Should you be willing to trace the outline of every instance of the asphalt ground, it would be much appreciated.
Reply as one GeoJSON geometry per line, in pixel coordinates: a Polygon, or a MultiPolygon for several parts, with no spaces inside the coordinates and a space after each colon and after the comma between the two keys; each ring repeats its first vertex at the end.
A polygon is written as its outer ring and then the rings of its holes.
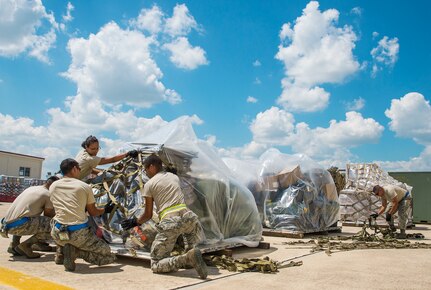
{"type": "MultiPolygon", "coordinates": [[[[431,249],[375,249],[344,251],[333,250],[330,255],[324,252],[310,253],[310,245],[288,245],[287,242],[298,240],[289,238],[264,236],[264,242],[271,244],[269,249],[262,249],[241,247],[232,249],[233,258],[253,258],[266,256],[277,261],[285,261],[285,265],[291,261],[302,261],[302,266],[281,268],[276,274],[265,274],[256,272],[240,273],[209,267],[209,274],[207,280],[200,280],[194,269],[181,270],[170,274],[153,274],[150,268],[150,262],[146,260],[119,256],[116,263],[102,267],[91,265],[78,258],[76,272],[65,272],[63,266],[54,264],[54,252],[44,252],[41,258],[32,260],[21,257],[12,257],[6,250],[11,239],[0,238],[0,289],[171,289],[317,289],[431,289],[431,249]]],[[[413,229],[408,229],[408,233],[421,233],[426,237],[422,240],[409,240],[413,243],[417,241],[431,244],[431,225],[418,224],[413,229]]],[[[357,233],[361,228],[342,226],[342,233],[330,233],[326,236],[342,235],[347,236],[357,233]]],[[[0,202],[0,218],[4,215],[10,204],[0,202]]],[[[317,236],[307,235],[301,240],[306,241],[317,236]]]]}

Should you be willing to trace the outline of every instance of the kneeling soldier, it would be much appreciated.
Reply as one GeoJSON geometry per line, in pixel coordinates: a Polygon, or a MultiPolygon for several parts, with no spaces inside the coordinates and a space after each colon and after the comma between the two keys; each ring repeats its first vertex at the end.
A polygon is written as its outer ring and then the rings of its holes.
{"type": "Polygon", "coordinates": [[[92,216],[98,216],[104,213],[104,208],[100,209],[95,206],[95,199],[91,187],[78,179],[80,170],[78,162],[70,158],[62,161],[60,167],[64,177],[52,185],[50,189],[51,200],[53,204],[56,214],[53,219],[54,223],[51,234],[58,246],[55,261],[58,265],[63,263],[66,271],[75,271],[75,258],[81,258],[90,263],[101,266],[114,262],[116,258],[115,254],[111,253],[111,249],[107,243],[96,236],[90,229],[88,223],[88,218],[86,211],[92,216]]]}
{"type": "Polygon", "coordinates": [[[130,219],[124,220],[121,224],[123,229],[126,230],[142,224],[152,218],[153,214],[153,200],[157,208],[160,221],[156,226],[158,232],[151,247],[151,268],[154,273],[164,273],[176,271],[180,268],[194,267],[202,280],[207,277],[207,268],[205,262],[199,249],[194,247],[199,240],[199,234],[202,230],[197,215],[187,208],[185,203],[178,176],[169,172],[163,171],[162,162],[158,156],[150,155],[144,162],[144,166],[146,174],[150,179],[144,186],[143,191],[143,195],[145,199],[145,210],[143,215],[138,218],[134,217],[130,219]],[[170,256],[177,239],[181,234],[185,238],[187,254],[175,256],[170,256]]]}
{"type": "Polygon", "coordinates": [[[38,186],[32,186],[23,191],[14,201],[2,221],[3,232],[5,237],[9,234],[13,235],[13,239],[9,246],[7,251],[14,255],[22,255],[28,258],[39,258],[40,254],[33,252],[32,246],[35,246],[44,241],[51,239],[50,233],[51,229],[50,223],[51,219],[54,215],[54,211],[53,206],[49,198],[49,189],[52,183],[60,178],[55,176],[51,176],[44,185],[38,186]],[[20,244],[20,236],[33,235],[28,239],[20,244]]]}

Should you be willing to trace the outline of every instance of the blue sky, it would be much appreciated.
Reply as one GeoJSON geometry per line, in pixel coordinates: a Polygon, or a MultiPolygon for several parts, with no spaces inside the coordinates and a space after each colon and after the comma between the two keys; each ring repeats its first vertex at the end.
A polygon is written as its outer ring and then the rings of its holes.
{"type": "Polygon", "coordinates": [[[101,156],[115,155],[122,144],[139,140],[146,134],[181,116],[189,116],[198,137],[211,143],[221,156],[242,159],[255,159],[268,149],[274,147],[285,153],[304,153],[325,166],[344,167],[347,162],[376,162],[389,171],[423,171],[431,169],[431,108],[429,103],[431,83],[431,57],[429,25],[431,3],[427,1],[188,1],[48,1],[0,0],[0,150],[46,157],[43,173],[57,171],[61,159],[75,156],[83,140],[90,134],[97,136],[101,142],[101,156]]]}

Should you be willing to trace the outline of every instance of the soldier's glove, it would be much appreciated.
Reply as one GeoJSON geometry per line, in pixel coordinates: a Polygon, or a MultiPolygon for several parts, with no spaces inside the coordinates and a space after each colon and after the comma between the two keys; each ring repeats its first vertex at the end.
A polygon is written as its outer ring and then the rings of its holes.
{"type": "Polygon", "coordinates": [[[112,200],[108,200],[110,201],[104,206],[105,213],[109,213],[112,212],[113,208],[114,210],[115,204],[112,203],[112,200]]]}
{"type": "Polygon", "coordinates": [[[386,220],[387,222],[391,222],[392,218],[392,215],[390,213],[386,213],[386,220]]]}
{"type": "Polygon", "coordinates": [[[137,150],[130,150],[132,151],[128,151],[127,154],[128,157],[134,158],[138,157],[139,153],[137,150]]]}
{"type": "Polygon", "coordinates": [[[377,219],[378,216],[380,216],[376,213],[374,213],[370,215],[370,218],[377,219]]]}
{"type": "Polygon", "coordinates": [[[136,226],[138,226],[137,219],[136,217],[132,217],[134,218],[127,219],[121,222],[121,227],[122,225],[123,230],[128,230],[136,226]]]}

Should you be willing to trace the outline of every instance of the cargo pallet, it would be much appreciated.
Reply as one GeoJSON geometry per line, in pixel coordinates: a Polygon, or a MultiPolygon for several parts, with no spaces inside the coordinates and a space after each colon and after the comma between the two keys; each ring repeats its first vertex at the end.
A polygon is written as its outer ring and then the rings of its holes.
{"type": "Polygon", "coordinates": [[[281,237],[294,238],[303,239],[305,235],[312,234],[326,234],[329,232],[334,232],[339,233],[343,230],[341,226],[332,226],[321,230],[314,230],[298,231],[283,229],[274,229],[264,228],[263,231],[263,236],[270,236],[281,237]]]}
{"type": "MultiPolygon", "coordinates": [[[[125,247],[125,245],[120,243],[113,243],[109,244],[111,251],[115,254],[119,256],[130,257],[151,261],[150,252],[142,250],[131,250],[125,247]]],[[[231,256],[231,252],[228,250],[235,248],[246,246],[241,243],[234,243],[220,242],[215,244],[209,245],[198,245],[197,248],[199,248],[203,254],[215,254],[219,253],[231,256]]],[[[270,249],[270,243],[260,242],[257,248],[264,249],[270,249]]]]}

